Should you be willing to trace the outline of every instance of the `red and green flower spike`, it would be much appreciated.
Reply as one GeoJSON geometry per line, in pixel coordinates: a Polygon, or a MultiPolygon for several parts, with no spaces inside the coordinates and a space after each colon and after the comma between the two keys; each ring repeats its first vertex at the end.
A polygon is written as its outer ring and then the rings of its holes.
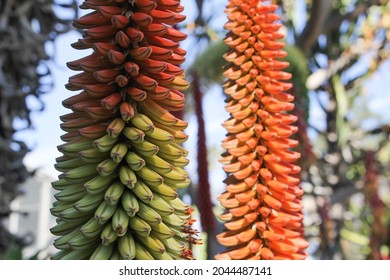
{"type": "Polygon", "coordinates": [[[55,166],[61,173],[58,180],[51,184],[58,192],[51,213],[57,217],[57,223],[50,231],[58,237],[53,244],[60,250],[52,259],[192,259],[191,244],[198,243],[196,230],[192,229],[191,208],[178,197],[177,189],[188,187],[190,180],[184,168],[188,163],[187,152],[181,145],[188,137],[185,131],[187,123],[173,115],[171,111],[181,111],[186,103],[182,91],[188,87],[188,83],[184,78],[184,70],[179,66],[184,62],[186,53],[179,45],[187,35],[173,27],[185,19],[180,0],[85,0],[79,8],[93,10],[74,22],[74,26],[83,31],[83,37],[71,46],[77,49],[88,49],[92,51],[89,55],[67,64],[69,68],[80,72],[70,78],[66,88],[79,93],[63,101],[63,105],[72,111],[61,117],[61,128],[66,132],[61,138],[65,143],[58,147],[63,156],[59,157],[55,166]]]}

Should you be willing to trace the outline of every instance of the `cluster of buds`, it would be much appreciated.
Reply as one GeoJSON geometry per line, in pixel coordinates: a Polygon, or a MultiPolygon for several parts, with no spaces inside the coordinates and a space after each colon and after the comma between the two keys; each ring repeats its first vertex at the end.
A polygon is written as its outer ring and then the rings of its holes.
{"type": "Polygon", "coordinates": [[[184,71],[180,66],[185,60],[186,51],[180,48],[180,43],[187,35],[176,29],[176,25],[186,18],[180,13],[184,10],[179,0],[85,0],[79,8],[93,10],[74,22],[75,27],[83,30],[83,38],[71,46],[77,49],[91,49],[92,53],[85,57],[68,63],[68,68],[81,72],[71,77],[66,89],[80,92],[62,102],[72,112],[62,116],[61,128],[66,132],[61,138],[65,143],[58,147],[63,156],[59,157],[55,166],[62,173],[52,185],[58,192],[51,212],[57,219],[57,224],[50,231],[58,237],[53,244],[60,250],[52,259],[162,259],[166,260],[192,258],[190,245],[197,242],[197,231],[192,230],[191,208],[178,197],[177,190],[190,184],[189,176],[183,168],[188,164],[187,153],[181,144],[189,138],[184,131],[187,126],[186,122],[174,116],[171,112],[183,110],[185,98],[181,91],[189,87],[184,78],[184,71]]]}
{"type": "Polygon", "coordinates": [[[290,138],[298,129],[292,124],[297,121],[297,117],[286,112],[293,110],[294,106],[293,102],[294,96],[288,93],[293,84],[285,82],[291,78],[291,74],[282,71],[289,63],[279,60],[287,55],[282,49],[285,44],[279,40],[285,36],[279,32],[281,25],[277,21],[280,17],[275,13],[278,5],[267,5],[258,0],[230,0],[226,9],[228,20],[224,28],[229,31],[224,41],[229,48],[224,57],[228,63],[223,75],[228,79],[223,87],[227,96],[225,108],[231,117],[223,123],[228,133],[221,145],[225,150],[220,161],[224,165],[223,169],[227,173],[226,184],[226,191],[219,197],[219,201],[226,210],[219,218],[224,221],[225,231],[217,236],[219,243],[227,247],[226,251],[216,255],[216,259],[305,259],[307,255],[304,251],[309,243],[303,239],[302,189],[300,187],[300,167],[295,164],[301,154],[293,150],[299,142],[290,138]]]}

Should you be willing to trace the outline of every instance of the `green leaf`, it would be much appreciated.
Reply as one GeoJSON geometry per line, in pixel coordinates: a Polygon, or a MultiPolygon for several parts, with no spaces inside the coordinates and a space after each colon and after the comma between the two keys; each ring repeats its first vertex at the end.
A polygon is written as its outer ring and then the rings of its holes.
{"type": "Polygon", "coordinates": [[[340,235],[344,238],[353,243],[362,246],[368,246],[369,244],[369,238],[365,236],[358,233],[353,232],[348,230],[344,228],[340,231],[340,235]]]}
{"type": "Polygon", "coordinates": [[[195,69],[207,86],[213,83],[221,84],[223,80],[223,68],[226,62],[223,56],[228,49],[228,47],[221,41],[220,41],[210,43],[208,47],[201,53],[197,57],[191,68],[195,69]]]}
{"type": "Polygon", "coordinates": [[[299,48],[293,45],[286,45],[284,49],[288,55],[283,59],[291,65],[284,70],[292,75],[292,79],[288,82],[293,82],[296,96],[296,102],[299,102],[299,105],[303,107],[305,120],[307,121],[309,117],[309,101],[308,90],[306,86],[306,81],[309,75],[309,71],[306,58],[299,48]]]}
{"type": "Polygon", "coordinates": [[[4,260],[22,260],[23,256],[22,255],[22,247],[12,242],[7,248],[4,254],[4,260]]]}

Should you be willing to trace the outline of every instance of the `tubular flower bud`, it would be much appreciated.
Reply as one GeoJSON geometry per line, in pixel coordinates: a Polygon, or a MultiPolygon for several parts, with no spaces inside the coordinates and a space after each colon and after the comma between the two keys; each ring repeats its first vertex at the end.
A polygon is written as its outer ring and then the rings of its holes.
{"type": "Polygon", "coordinates": [[[293,86],[288,82],[292,75],[282,70],[289,64],[280,60],[287,54],[282,50],[284,44],[278,40],[284,37],[278,31],[281,25],[275,22],[279,17],[274,13],[278,7],[274,5],[267,5],[258,0],[247,1],[241,0],[230,0],[226,10],[228,21],[224,27],[229,31],[224,41],[229,48],[224,57],[227,63],[224,73],[227,80],[223,87],[227,97],[225,107],[230,116],[223,124],[227,131],[227,137],[221,142],[225,151],[220,159],[227,176],[224,182],[227,190],[219,196],[219,201],[226,211],[219,217],[224,221],[225,231],[217,236],[219,243],[227,247],[226,251],[215,256],[216,259],[306,259],[305,250],[308,245],[303,236],[302,191],[300,187],[300,167],[295,163],[301,155],[293,149],[299,144],[290,137],[297,132],[296,116],[288,113],[294,108],[292,95],[286,92],[293,86]]]}
{"type": "Polygon", "coordinates": [[[170,111],[182,111],[186,99],[181,91],[189,87],[184,78],[184,71],[179,66],[185,59],[185,51],[180,48],[180,42],[186,38],[185,34],[172,27],[186,18],[181,13],[183,9],[179,0],[161,0],[157,1],[141,0],[128,1],[118,0],[85,0],[79,7],[93,11],[74,21],[74,26],[83,30],[83,38],[71,46],[77,49],[90,49],[92,53],[80,59],[68,63],[68,68],[80,72],[70,78],[65,88],[78,93],[62,102],[71,112],[61,117],[61,128],[66,132],[61,138],[65,143],[57,147],[63,156],[57,158],[56,169],[62,173],[52,185],[58,192],[51,213],[57,217],[57,223],[50,231],[58,237],[53,244],[60,250],[52,259],[192,259],[191,244],[201,243],[195,236],[199,233],[192,227],[191,208],[178,197],[177,189],[187,187],[190,182],[184,167],[188,164],[187,151],[181,145],[188,137],[185,132],[187,123],[173,115],[170,111]]]}

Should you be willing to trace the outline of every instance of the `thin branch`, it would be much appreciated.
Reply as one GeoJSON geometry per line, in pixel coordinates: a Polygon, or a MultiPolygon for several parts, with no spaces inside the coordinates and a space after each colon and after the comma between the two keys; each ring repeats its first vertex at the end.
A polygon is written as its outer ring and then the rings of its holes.
{"type": "Polygon", "coordinates": [[[342,53],[339,58],[331,63],[328,68],[323,68],[319,69],[313,73],[308,77],[306,85],[309,90],[315,90],[326,81],[331,77],[342,70],[347,68],[359,57],[363,54],[372,51],[377,51],[381,49],[383,42],[374,41],[369,44],[364,41],[363,39],[359,39],[342,53]]]}
{"type": "Polygon", "coordinates": [[[322,33],[324,29],[324,25],[331,11],[332,7],[332,0],[317,0],[313,1],[313,5],[311,10],[310,17],[302,33],[297,40],[297,46],[301,49],[304,54],[308,56],[311,54],[311,50],[316,43],[318,36],[322,33]]]}
{"type": "Polygon", "coordinates": [[[362,3],[356,5],[355,9],[352,11],[344,15],[338,14],[334,16],[328,18],[328,19],[324,25],[324,32],[327,34],[339,29],[342,22],[346,21],[352,21],[356,20],[358,16],[367,11],[371,6],[375,5],[379,5],[381,1],[379,0],[373,0],[369,1],[366,1],[362,3]]]}
{"type": "Polygon", "coordinates": [[[8,15],[10,14],[12,6],[14,5],[14,0],[7,0],[5,4],[4,11],[1,15],[0,20],[0,30],[4,30],[7,29],[9,17],[8,15]]]}

